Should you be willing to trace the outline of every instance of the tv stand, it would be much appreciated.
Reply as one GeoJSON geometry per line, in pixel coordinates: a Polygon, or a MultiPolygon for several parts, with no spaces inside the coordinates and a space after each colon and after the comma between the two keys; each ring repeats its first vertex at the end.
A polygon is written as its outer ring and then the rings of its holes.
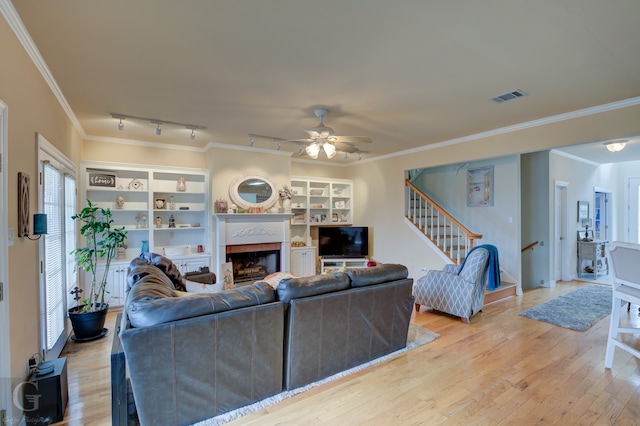
{"type": "Polygon", "coordinates": [[[351,258],[347,257],[331,257],[325,258],[324,256],[321,260],[321,273],[328,273],[335,272],[342,268],[350,268],[367,267],[367,263],[369,262],[368,258],[364,257],[351,258]]]}

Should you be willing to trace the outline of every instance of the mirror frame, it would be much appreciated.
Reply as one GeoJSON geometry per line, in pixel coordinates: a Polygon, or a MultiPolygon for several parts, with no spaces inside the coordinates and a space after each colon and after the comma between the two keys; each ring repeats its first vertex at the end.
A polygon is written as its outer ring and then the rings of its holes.
{"type": "Polygon", "coordinates": [[[274,184],[270,179],[260,175],[245,175],[234,178],[229,187],[229,194],[232,201],[235,204],[239,207],[246,209],[253,208],[261,208],[264,210],[271,208],[277,202],[278,192],[274,184]],[[270,197],[265,201],[258,203],[252,203],[245,200],[239,195],[238,189],[243,182],[252,179],[256,179],[261,180],[271,187],[272,193],[270,197]]]}

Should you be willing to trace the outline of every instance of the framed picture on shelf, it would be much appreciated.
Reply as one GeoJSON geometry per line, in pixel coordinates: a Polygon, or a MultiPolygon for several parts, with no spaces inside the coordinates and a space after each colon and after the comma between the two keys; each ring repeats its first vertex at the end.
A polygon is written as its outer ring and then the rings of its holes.
{"type": "Polygon", "coordinates": [[[165,198],[156,198],[154,201],[154,209],[166,209],[167,203],[165,198]]]}

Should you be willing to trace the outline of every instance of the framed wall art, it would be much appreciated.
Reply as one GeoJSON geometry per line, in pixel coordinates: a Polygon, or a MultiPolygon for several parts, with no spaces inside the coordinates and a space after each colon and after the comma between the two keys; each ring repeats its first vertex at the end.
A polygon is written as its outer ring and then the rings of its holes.
{"type": "Polygon", "coordinates": [[[467,172],[467,206],[472,207],[479,207],[494,206],[494,193],[493,189],[494,177],[494,166],[482,167],[484,168],[469,169],[467,172]]]}

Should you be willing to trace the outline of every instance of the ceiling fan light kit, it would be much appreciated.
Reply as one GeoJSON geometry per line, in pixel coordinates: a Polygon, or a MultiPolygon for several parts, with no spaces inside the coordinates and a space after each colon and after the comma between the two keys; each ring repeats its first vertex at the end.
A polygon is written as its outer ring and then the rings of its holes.
{"type": "Polygon", "coordinates": [[[308,138],[304,139],[284,139],[248,133],[249,139],[249,146],[253,146],[255,138],[267,139],[278,144],[275,149],[279,150],[281,146],[281,142],[288,142],[296,145],[298,155],[302,155],[303,149],[306,155],[313,159],[318,159],[319,153],[323,151],[328,159],[334,158],[337,152],[344,153],[344,160],[348,159],[350,153],[358,154],[358,160],[362,159],[362,154],[367,152],[359,149],[357,144],[362,143],[372,143],[371,138],[364,136],[334,136],[334,130],[324,124],[324,117],[328,114],[328,110],[324,108],[317,108],[313,111],[319,122],[317,126],[307,130],[308,138]]]}

